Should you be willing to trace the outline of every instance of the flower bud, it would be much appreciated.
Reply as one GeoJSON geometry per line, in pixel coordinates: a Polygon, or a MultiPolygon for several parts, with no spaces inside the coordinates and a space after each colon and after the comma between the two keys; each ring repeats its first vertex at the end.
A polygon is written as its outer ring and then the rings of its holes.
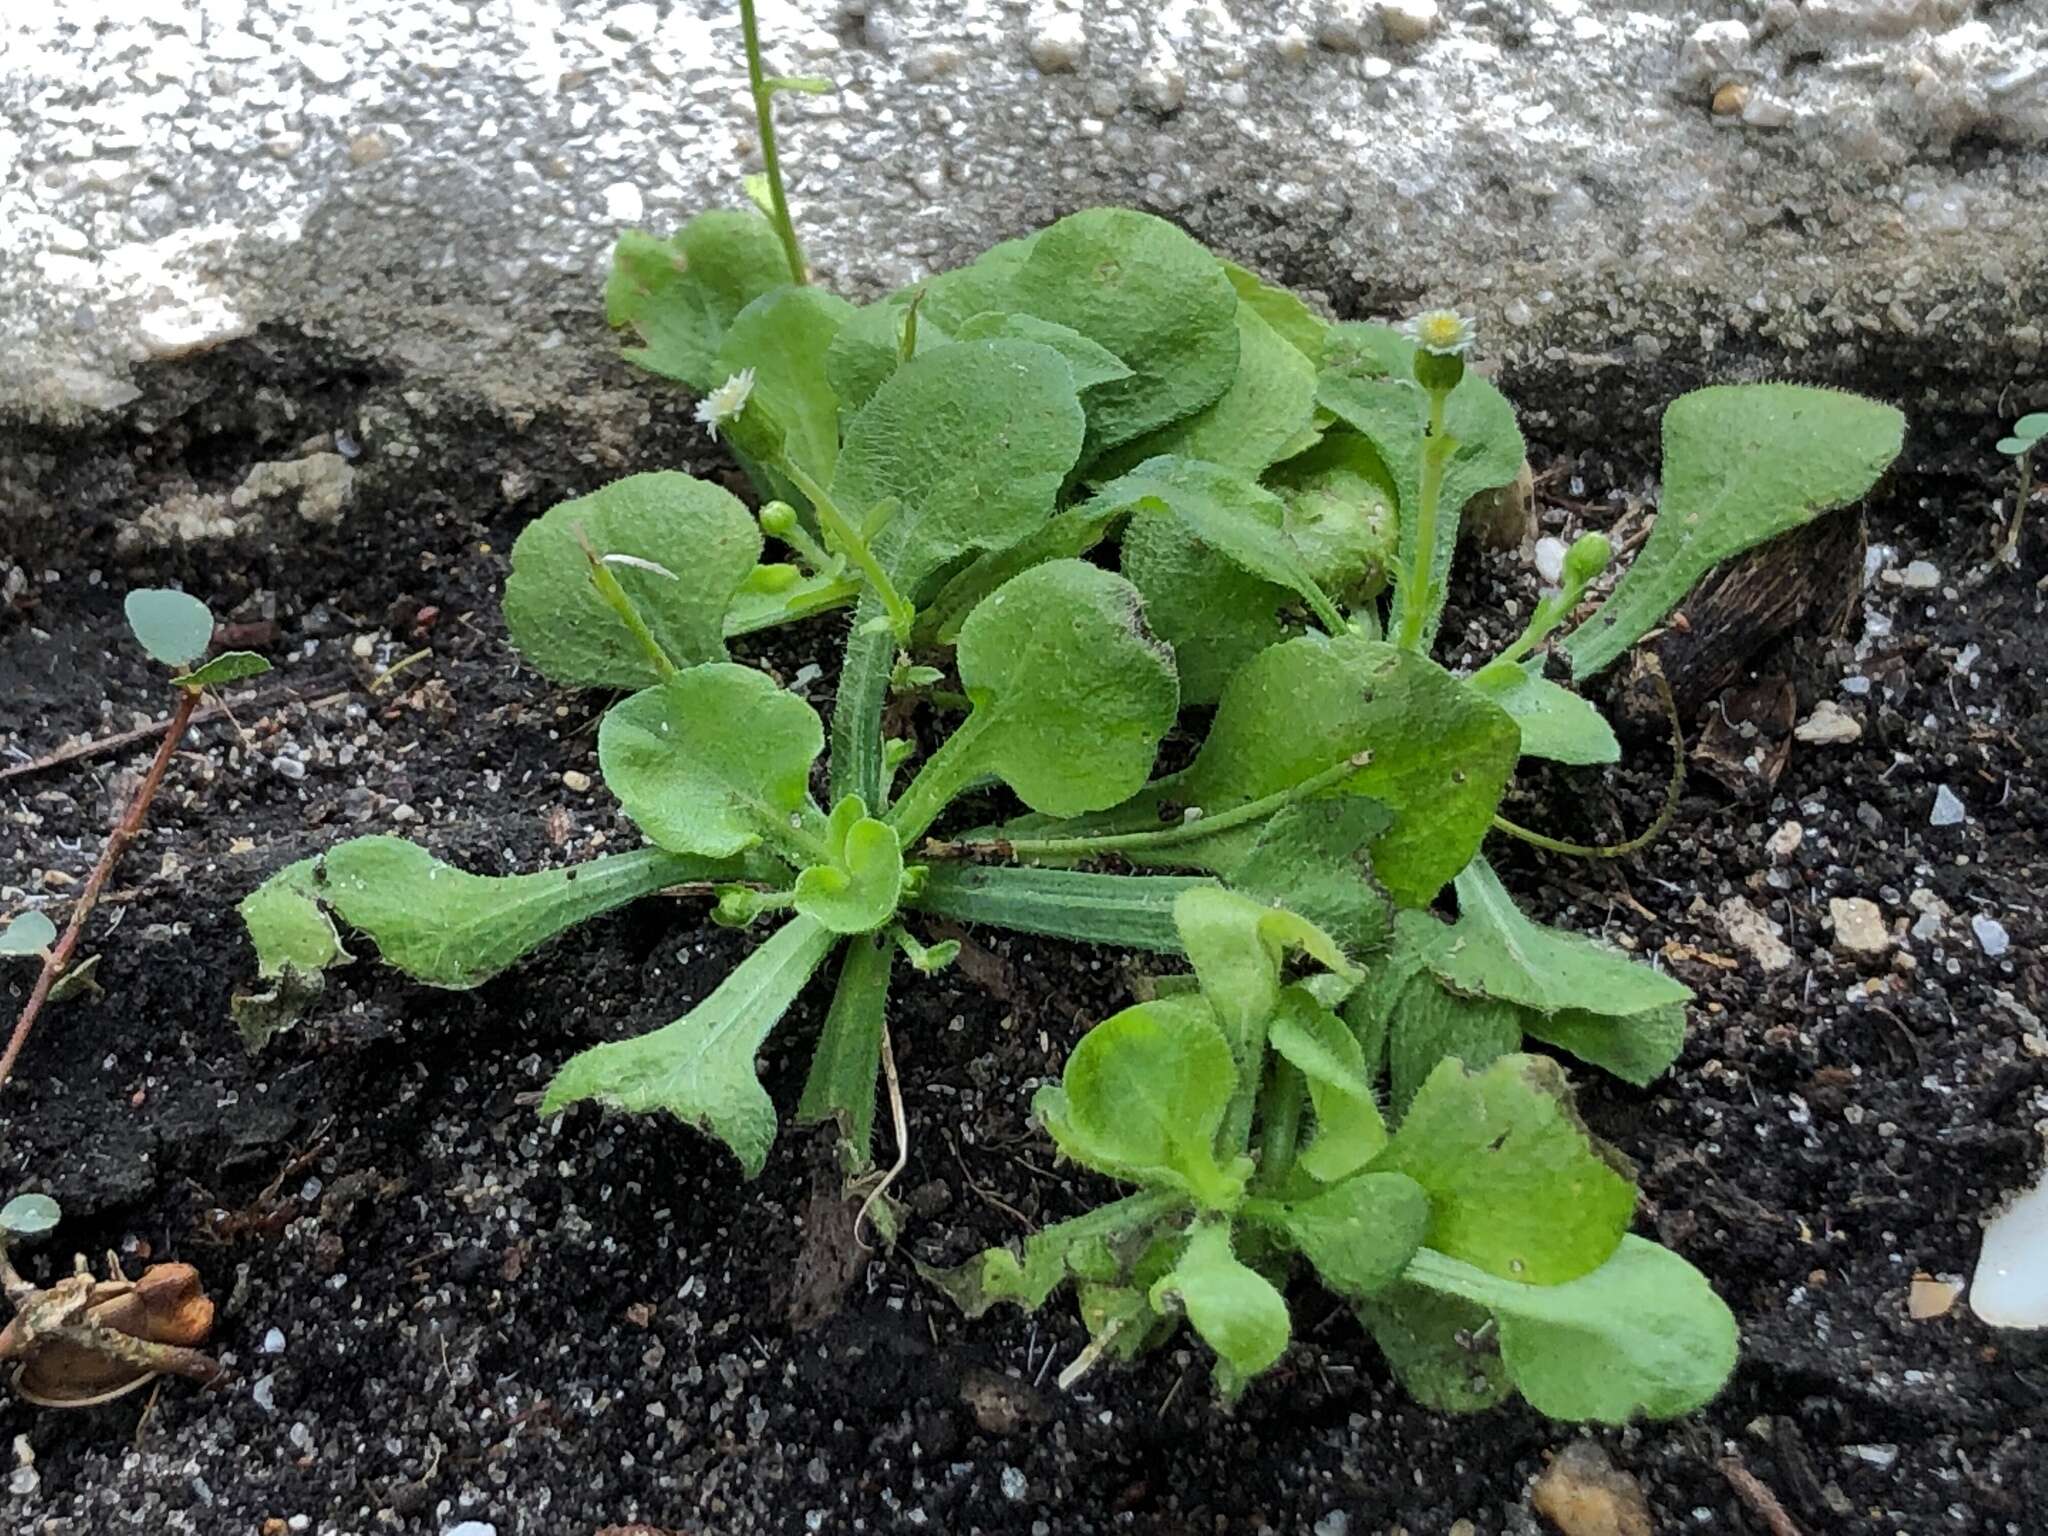
{"type": "Polygon", "coordinates": [[[1564,582],[1569,586],[1582,589],[1598,577],[1606,568],[1612,556],[1612,545],[1603,533],[1590,532],[1581,536],[1566,552],[1563,565],[1564,582]]]}

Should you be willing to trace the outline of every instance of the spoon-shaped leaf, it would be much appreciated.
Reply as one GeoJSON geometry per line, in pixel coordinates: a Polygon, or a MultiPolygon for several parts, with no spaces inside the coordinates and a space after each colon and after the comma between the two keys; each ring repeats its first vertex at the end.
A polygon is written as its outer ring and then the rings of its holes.
{"type": "Polygon", "coordinates": [[[61,1210],[57,1202],[47,1195],[31,1194],[14,1197],[0,1208],[0,1235],[20,1237],[34,1236],[53,1229],[61,1219],[61,1210]]]}
{"type": "Polygon", "coordinates": [[[734,1152],[748,1178],[759,1175],[777,1130],[773,1104],[756,1075],[755,1058],[773,1028],[840,938],[808,917],[797,916],[739,964],[709,996],[677,1021],[636,1038],[592,1047],[567,1061],[549,1085],[540,1109],[544,1117],[588,1098],[636,1114],[663,1110],[719,1138],[734,1152]]]}
{"type": "Polygon", "coordinates": [[[796,907],[836,933],[868,933],[882,926],[895,914],[903,882],[903,860],[896,832],[883,822],[868,817],[858,796],[846,796],[831,811],[826,830],[827,861],[802,869],[795,884],[796,907]]]}
{"type": "Polygon", "coordinates": [[[823,861],[823,817],[808,796],[809,771],[824,746],[823,724],[811,706],[754,669],[728,662],[697,667],[626,699],[606,714],[599,731],[599,755],[605,781],[649,839],[669,851],[728,857],[765,842],[801,865],[823,861]]]}
{"type": "Polygon", "coordinates": [[[57,930],[51,919],[43,912],[31,910],[21,913],[11,921],[5,929],[0,929],[0,955],[39,955],[57,940],[57,930]]]}
{"type": "Polygon", "coordinates": [[[606,566],[669,661],[679,667],[725,658],[724,618],[736,594],[753,572],[764,542],[757,523],[737,499],[722,489],[679,472],[663,471],[628,476],[586,496],[558,504],[522,532],[514,544],[503,606],[513,643],[550,681],[577,686],[636,688],[661,680],[662,670],[594,586],[586,545],[599,556],[621,556],[606,566]]]}
{"type": "Polygon", "coordinates": [[[972,612],[960,630],[956,659],[963,686],[974,707],[968,719],[927,762],[888,818],[907,844],[915,840],[953,797],[978,777],[998,775],[1032,808],[1054,815],[1074,815],[1116,804],[1142,786],[1179,705],[1171,653],[1145,627],[1140,596],[1128,581],[1079,560],[1059,560],[1034,568],[1004,584],[972,612]]]}
{"type": "Polygon", "coordinates": [[[1154,1283],[1148,1298],[1154,1310],[1164,1312],[1177,1302],[1196,1332],[1218,1355],[1217,1383],[1226,1399],[1234,1397],[1248,1379],[1271,1367],[1284,1352],[1292,1331],[1284,1298],[1268,1279],[1234,1257],[1228,1222],[1215,1221],[1198,1224],[1171,1272],[1154,1283]]]}

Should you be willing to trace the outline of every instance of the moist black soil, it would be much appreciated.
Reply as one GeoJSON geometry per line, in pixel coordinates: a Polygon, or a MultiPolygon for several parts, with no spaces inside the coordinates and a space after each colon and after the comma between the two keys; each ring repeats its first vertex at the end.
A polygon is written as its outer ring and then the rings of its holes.
{"type": "MultiPolygon", "coordinates": [[[[1229,1414],[1212,1404],[1201,1351],[1186,1345],[1055,1388],[1084,1338],[1067,1302],[967,1323],[916,1274],[1080,1209],[1091,1193],[1027,1123],[1028,1100],[1082,1027],[1129,997],[1128,956],[978,931],[952,972],[899,981],[890,1018],[912,1130],[901,1247],[856,1249],[823,1141],[786,1127],[763,1177],[746,1184],[718,1146],[675,1124],[581,1110],[544,1124],[534,1106],[550,1070],[578,1048],[665,1023],[713,987],[750,941],[709,925],[701,901],[656,899],[590,924],[474,993],[432,992],[365,961],[337,974],[307,1023],[249,1056],[228,1013],[254,969],[234,904],[279,865],[352,834],[396,832],[480,873],[547,868],[636,842],[594,775],[595,698],[550,691],[507,647],[496,601],[513,535],[551,501],[633,468],[722,465],[653,380],[644,423],[596,449],[575,416],[507,422],[481,402],[423,415],[381,371],[280,334],[160,372],[120,432],[11,434],[9,478],[71,515],[0,526],[0,555],[24,571],[0,624],[0,770],[162,713],[166,694],[122,635],[120,594],[174,579],[241,624],[279,667],[191,737],[88,937],[101,991],[47,1015],[0,1107],[0,1191],[49,1190],[66,1208],[58,1239],[24,1258],[47,1278],[80,1252],[196,1262],[223,1307],[216,1340],[234,1379],[65,1415],[0,1400],[16,1461],[4,1521],[21,1532],[434,1532],[479,1519],[505,1536],[642,1523],[671,1532],[1530,1532],[1527,1485],[1578,1432],[1516,1407],[1459,1420],[1411,1404],[1344,1308],[1299,1286],[1296,1346],[1229,1414]],[[329,529],[279,514],[223,545],[118,544],[118,531],[169,494],[220,489],[338,429],[359,457],[356,503],[329,529]]],[[[1750,674],[1841,703],[1863,728],[1853,745],[1794,745],[1774,786],[1693,777],[1672,830],[1644,857],[1596,864],[1495,847],[1509,880],[1541,917],[1657,957],[1700,995],[1682,1063],[1646,1092],[1577,1070],[1585,1116],[1641,1170],[1641,1227],[1702,1268],[1742,1321],[1743,1364],[1723,1397],[1687,1420],[1596,1435],[1647,1494],[1659,1531],[1762,1532],[1716,1464],[1738,1455],[1808,1533],[2037,1531],[2048,1469],[2036,1432],[2048,1367],[2040,1350],[1954,1310],[1915,1322],[1905,1306],[1914,1274],[1968,1276],[1985,1214],[2037,1172],[2048,1087],[2043,1030],[2042,539],[2019,570],[1987,566],[1991,460],[1923,437],[1867,513],[1870,540],[1939,568],[1932,591],[1875,579],[1842,634],[1806,625],[1751,659],[1750,674]],[[1792,962],[1769,973],[1728,937],[1718,909],[1739,896],[1781,925],[1792,962]],[[1894,932],[1883,954],[1845,952],[1828,923],[1831,896],[1873,900],[1894,932]],[[2003,924],[2010,948],[1994,959],[1971,931],[1977,915],[2003,924]],[[1941,785],[1968,808],[1962,825],[1929,824],[1941,785]]],[[[149,753],[133,747],[0,780],[0,914],[68,899],[149,753]]],[[[1510,804],[1525,825],[1611,841],[1650,820],[1666,771],[1653,718],[1620,774],[1536,774],[1510,804]]],[[[1553,443],[1539,451],[1553,524],[1606,525],[1651,467],[1608,444],[1553,443]]],[[[1518,561],[1463,557],[1449,659],[1511,630],[1498,605],[1534,591],[1518,561]]],[[[845,620],[827,619],[750,652],[825,708],[845,620]]],[[[823,1005],[815,985],[764,1059],[778,1104],[792,1106],[823,1005]]],[[[13,964],[0,985],[11,1018],[32,968],[13,964]]]]}

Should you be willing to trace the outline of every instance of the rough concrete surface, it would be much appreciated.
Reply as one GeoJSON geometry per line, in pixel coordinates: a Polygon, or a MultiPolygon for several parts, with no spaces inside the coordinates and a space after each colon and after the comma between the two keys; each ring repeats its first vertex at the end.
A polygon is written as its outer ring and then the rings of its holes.
{"type": "MultiPolygon", "coordinates": [[[[793,200],[818,274],[857,296],[885,288],[1082,205],[1128,201],[1178,219],[1220,249],[1366,315],[1438,300],[1477,310],[1486,350],[1539,381],[1549,410],[1627,390],[1630,380],[1776,371],[1865,383],[1897,361],[1953,409],[2037,401],[2048,303],[2048,0],[1309,0],[762,0],[771,68],[832,77],[835,94],[782,99],[793,200]]],[[[586,374],[608,341],[592,317],[610,240],[627,225],[666,231],[701,206],[737,203],[756,152],[734,5],[724,0],[354,0],[50,0],[10,9],[0,63],[0,412],[42,424],[83,424],[136,398],[139,371],[273,324],[323,339],[421,383],[459,384],[514,409],[586,374]]]]}

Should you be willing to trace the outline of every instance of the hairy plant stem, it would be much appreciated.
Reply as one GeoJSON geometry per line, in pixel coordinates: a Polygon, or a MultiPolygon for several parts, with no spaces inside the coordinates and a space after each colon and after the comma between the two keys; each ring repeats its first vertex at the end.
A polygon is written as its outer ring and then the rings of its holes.
{"type": "Polygon", "coordinates": [[[912,844],[965,788],[978,771],[973,760],[973,746],[988,724],[987,713],[972,714],[927,758],[886,819],[906,848],[912,844]]]}
{"type": "Polygon", "coordinates": [[[754,101],[758,132],[773,213],[772,221],[788,262],[793,284],[804,285],[809,279],[787,203],[773,123],[773,88],[767,83],[762,62],[755,0],[739,0],[751,95],[754,101]]]}
{"type": "Polygon", "coordinates": [[[1072,858],[1105,853],[1158,850],[1186,844],[1265,818],[1296,802],[1309,799],[1337,785],[1369,764],[1371,754],[1361,751],[1291,787],[1223,811],[1164,828],[1140,832],[1059,838],[993,839],[927,843],[919,850],[920,856],[934,858],[971,857],[981,853],[999,856],[1072,858]]]}
{"type": "Polygon", "coordinates": [[[831,725],[831,792],[835,803],[849,794],[858,794],[873,816],[879,816],[887,804],[882,718],[896,651],[893,633],[869,627],[868,621],[880,613],[880,602],[871,590],[864,591],[856,606],[839,679],[831,725]]]}
{"type": "Polygon", "coordinates": [[[1429,389],[1427,425],[1418,497],[1415,553],[1401,601],[1401,620],[1398,644],[1404,650],[1419,652],[1430,606],[1430,592],[1435,562],[1435,546],[1444,468],[1450,446],[1445,427],[1445,412],[1449,389],[1429,389]]]}
{"type": "Polygon", "coordinates": [[[1298,1151],[1306,1085],[1305,1076],[1290,1062],[1276,1058],[1259,1097],[1260,1152],[1256,1184],[1263,1189],[1280,1189],[1294,1168],[1298,1151]]]}
{"type": "Polygon", "coordinates": [[[114,868],[139,834],[149,808],[200,701],[201,689],[179,688],[179,698],[150,767],[104,847],[99,858],[73,908],[65,931],[45,956],[42,969],[0,1058],[0,1089],[4,1089],[30,1033],[52,990],[70,964],[84,929],[114,868]]]}
{"type": "Polygon", "coordinates": [[[890,627],[899,643],[909,638],[915,619],[914,606],[900,594],[874,554],[866,536],[851,521],[812,476],[784,455],[780,467],[811,503],[829,539],[860,569],[888,616],[890,627]]]}
{"type": "Polygon", "coordinates": [[[642,650],[660,678],[665,682],[677,675],[678,668],[662,647],[613,573],[579,527],[577,531],[591,569],[592,581],[600,597],[614,612],[642,650]]]}

